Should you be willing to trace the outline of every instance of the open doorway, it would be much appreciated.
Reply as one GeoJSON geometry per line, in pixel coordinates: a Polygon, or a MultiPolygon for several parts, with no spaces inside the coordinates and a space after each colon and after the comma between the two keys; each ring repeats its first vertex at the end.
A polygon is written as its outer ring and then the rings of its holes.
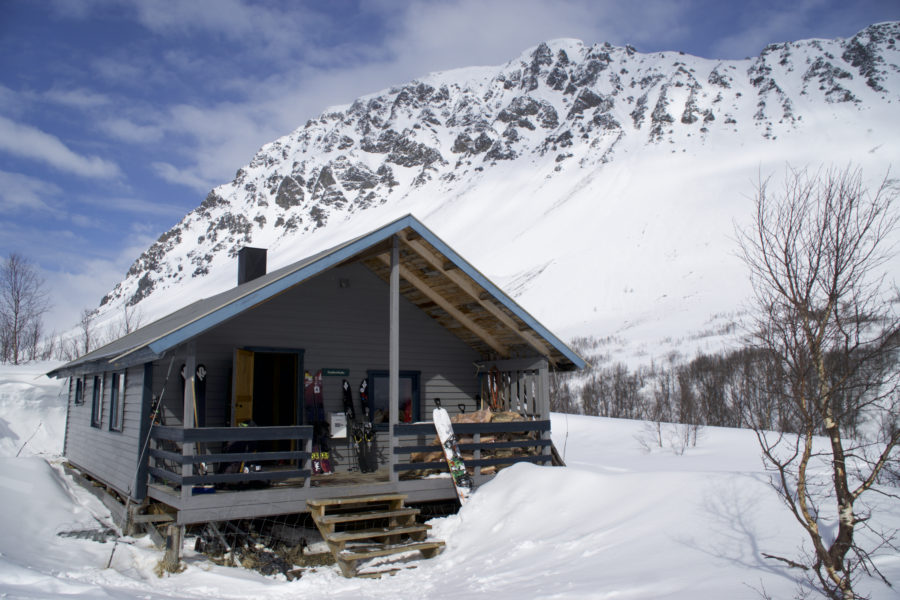
{"type": "Polygon", "coordinates": [[[251,424],[257,426],[289,426],[301,424],[301,397],[302,383],[300,379],[303,367],[302,361],[303,353],[301,349],[239,349],[235,350],[234,388],[234,405],[232,425],[251,424]]]}

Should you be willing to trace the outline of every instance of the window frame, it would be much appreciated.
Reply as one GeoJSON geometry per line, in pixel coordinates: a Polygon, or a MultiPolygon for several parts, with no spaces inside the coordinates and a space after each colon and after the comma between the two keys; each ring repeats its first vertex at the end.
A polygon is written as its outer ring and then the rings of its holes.
{"type": "Polygon", "coordinates": [[[93,375],[92,382],[92,394],[91,417],[91,426],[95,428],[102,428],[102,422],[103,393],[104,381],[104,374],[93,375]]]}
{"type": "Polygon", "coordinates": [[[74,396],[73,401],[75,405],[84,405],[84,380],[83,376],[78,376],[80,377],[73,378],[75,387],[74,392],[74,396]]]}
{"type": "Polygon", "coordinates": [[[110,389],[110,416],[109,431],[122,432],[124,424],[124,404],[126,380],[126,371],[113,372],[112,375],[110,389]]]}
{"type": "MultiPolygon", "coordinates": [[[[399,373],[399,380],[407,379],[411,379],[412,396],[410,421],[404,421],[402,412],[404,408],[399,407],[401,414],[397,416],[400,423],[413,423],[422,421],[422,406],[421,371],[415,370],[401,370],[399,373]]],[[[368,390],[368,401],[369,419],[370,423],[374,417],[375,411],[375,397],[376,387],[375,382],[376,378],[389,378],[389,370],[367,370],[368,390]]],[[[387,422],[375,423],[376,427],[382,426],[386,428],[387,422]]]]}

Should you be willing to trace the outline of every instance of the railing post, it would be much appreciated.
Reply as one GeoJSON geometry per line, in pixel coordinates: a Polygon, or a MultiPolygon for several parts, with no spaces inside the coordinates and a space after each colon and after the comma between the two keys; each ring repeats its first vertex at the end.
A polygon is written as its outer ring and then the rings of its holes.
{"type": "MultiPolygon", "coordinates": [[[[480,445],[481,441],[481,434],[477,432],[473,434],[473,443],[478,445],[475,449],[473,455],[473,460],[478,462],[481,458],[481,449],[480,445]]],[[[477,477],[481,475],[481,466],[477,465],[474,469],[474,476],[477,477]]]]}
{"type": "MultiPolygon", "coordinates": [[[[312,473],[311,464],[311,458],[307,458],[304,467],[310,470],[310,475],[305,478],[304,485],[305,488],[311,488],[311,477],[312,473]]],[[[312,438],[310,437],[305,440],[304,448],[307,453],[311,456],[312,450],[312,438]]]]}
{"type": "Polygon", "coordinates": [[[539,380],[540,400],[537,406],[539,409],[539,419],[544,420],[550,420],[549,379],[549,366],[547,360],[542,360],[539,370],[539,380]]]}
{"type": "MultiPolygon", "coordinates": [[[[190,342],[187,347],[187,355],[184,368],[183,417],[182,428],[186,430],[193,427],[195,418],[194,411],[194,392],[196,364],[196,342],[190,342]]],[[[183,463],[181,468],[182,478],[193,476],[193,464],[190,459],[194,454],[194,443],[183,441],[182,446],[183,463]]],[[[192,486],[182,483],[181,495],[184,502],[192,497],[192,486]]]]}
{"type": "Polygon", "coordinates": [[[394,468],[397,459],[393,452],[394,436],[394,426],[399,420],[399,285],[400,275],[399,252],[399,238],[395,234],[392,239],[390,282],[389,349],[389,426],[388,437],[391,450],[388,461],[389,475],[389,481],[395,484],[398,480],[398,475],[394,468]]]}

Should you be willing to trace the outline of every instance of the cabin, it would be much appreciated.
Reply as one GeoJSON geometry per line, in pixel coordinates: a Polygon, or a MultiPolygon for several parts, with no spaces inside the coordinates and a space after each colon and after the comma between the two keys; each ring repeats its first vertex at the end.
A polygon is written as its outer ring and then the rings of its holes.
{"type": "Polygon", "coordinates": [[[507,413],[515,419],[460,423],[455,427],[477,486],[492,478],[497,469],[520,461],[551,464],[549,373],[583,368],[580,357],[412,215],[407,215],[378,229],[280,269],[267,272],[265,250],[244,247],[238,258],[238,286],[195,302],[48,373],[69,380],[64,453],[70,465],[87,478],[113,492],[129,509],[130,520],[151,519],[140,511],[150,503],[163,505],[177,525],[307,512],[320,498],[401,493],[411,503],[454,499],[455,491],[430,423],[433,409],[439,404],[455,415],[507,413]],[[371,469],[360,468],[355,422],[366,423],[375,462],[371,469]],[[322,447],[327,447],[332,473],[320,473],[322,447]],[[346,385],[355,411],[349,424],[344,403],[346,385]]]}

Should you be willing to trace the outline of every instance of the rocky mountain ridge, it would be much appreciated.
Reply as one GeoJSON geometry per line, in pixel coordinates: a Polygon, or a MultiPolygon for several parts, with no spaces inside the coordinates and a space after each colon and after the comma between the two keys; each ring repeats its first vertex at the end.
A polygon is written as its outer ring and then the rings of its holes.
{"type": "Polygon", "coordinates": [[[433,211],[467,197],[465,215],[478,214],[472,190],[485,185],[496,192],[484,211],[507,213],[518,200],[514,183],[498,183],[498,177],[511,181],[524,174],[545,190],[532,221],[569,198],[549,191],[566,187],[568,196],[583,188],[602,188],[601,179],[614,177],[623,155],[631,161],[645,154],[663,161],[664,155],[742,146],[777,148],[783,139],[800,136],[819,127],[824,116],[865,122],[875,106],[881,113],[900,102],[900,22],[874,24],[848,39],[800,41],[768,45],[757,57],[743,60],[713,60],[672,52],[644,54],[629,46],[589,45],[567,38],[543,43],[501,67],[466,68],[438,73],[330,109],[293,132],[262,147],[232,181],[213,189],[201,204],[137,258],[124,279],[102,300],[100,312],[141,304],[173,286],[201,279],[226,266],[243,245],[272,246],[303,239],[356,220],[382,206],[398,212],[433,211]]]}

